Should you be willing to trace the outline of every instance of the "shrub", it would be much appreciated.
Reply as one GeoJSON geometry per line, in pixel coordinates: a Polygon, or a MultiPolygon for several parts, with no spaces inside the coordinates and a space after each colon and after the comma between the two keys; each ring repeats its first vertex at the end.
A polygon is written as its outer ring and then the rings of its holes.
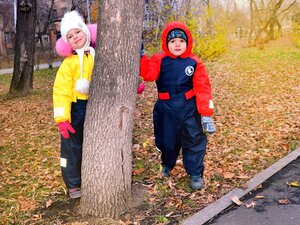
{"type": "Polygon", "coordinates": [[[210,59],[212,60],[218,57],[228,49],[229,45],[228,35],[229,33],[228,25],[228,21],[225,16],[219,15],[218,17],[214,16],[214,12],[211,8],[207,8],[204,12],[201,20],[199,20],[199,16],[192,13],[187,16],[185,21],[187,25],[192,32],[194,45],[193,48],[193,53],[203,59],[210,59]]]}

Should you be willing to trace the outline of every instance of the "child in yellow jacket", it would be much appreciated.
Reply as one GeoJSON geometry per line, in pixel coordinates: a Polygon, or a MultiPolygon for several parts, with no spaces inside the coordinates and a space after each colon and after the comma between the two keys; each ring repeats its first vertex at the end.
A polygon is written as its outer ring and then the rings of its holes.
{"type": "MultiPolygon", "coordinates": [[[[64,46],[66,52],[58,51],[59,54],[67,56],[63,61],[57,73],[53,89],[53,95],[54,117],[56,123],[61,134],[61,153],[60,164],[64,181],[68,189],[71,198],[81,198],[81,165],[82,157],[83,129],[88,97],[89,84],[91,80],[92,70],[93,71],[95,50],[91,45],[91,32],[77,11],[72,11],[66,13],[62,19],[61,24],[61,39],[58,40],[56,48],[61,50],[64,46]]],[[[95,26],[92,32],[96,33],[95,26]]]]}

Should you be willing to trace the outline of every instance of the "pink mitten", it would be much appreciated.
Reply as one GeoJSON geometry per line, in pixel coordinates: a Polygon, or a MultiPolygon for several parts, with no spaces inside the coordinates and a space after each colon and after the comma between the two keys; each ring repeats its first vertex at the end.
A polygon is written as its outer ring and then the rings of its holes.
{"type": "Polygon", "coordinates": [[[139,77],[139,83],[137,91],[138,94],[140,94],[144,91],[145,87],[144,79],[141,77],[139,77]]]}
{"type": "Polygon", "coordinates": [[[137,91],[138,94],[140,94],[144,91],[145,87],[145,83],[143,82],[140,84],[139,85],[137,91]]]}
{"type": "Polygon", "coordinates": [[[64,121],[66,122],[62,122],[58,123],[58,128],[62,136],[67,139],[70,137],[69,134],[69,132],[74,133],[75,133],[75,131],[73,127],[71,125],[69,121],[64,121]]]}

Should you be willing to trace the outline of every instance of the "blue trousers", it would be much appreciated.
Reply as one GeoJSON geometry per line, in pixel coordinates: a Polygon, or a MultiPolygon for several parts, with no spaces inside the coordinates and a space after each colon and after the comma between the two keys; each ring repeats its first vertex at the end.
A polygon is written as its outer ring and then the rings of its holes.
{"type": "Polygon", "coordinates": [[[154,130],[156,145],[161,152],[162,165],[172,169],[174,167],[179,154],[180,149],[182,148],[183,162],[186,172],[191,176],[200,175],[202,178],[204,169],[204,159],[207,143],[207,137],[203,132],[201,122],[201,118],[196,108],[195,97],[188,100],[186,100],[183,94],[176,96],[172,95],[170,100],[157,100],[153,112],[154,130]]]}
{"type": "Polygon", "coordinates": [[[82,155],[83,133],[84,122],[86,110],[87,100],[77,100],[77,103],[72,102],[71,111],[71,126],[75,129],[75,133],[73,134],[69,132],[71,138],[67,139],[61,136],[61,168],[64,181],[68,189],[81,186],[81,167],[82,155]]]}

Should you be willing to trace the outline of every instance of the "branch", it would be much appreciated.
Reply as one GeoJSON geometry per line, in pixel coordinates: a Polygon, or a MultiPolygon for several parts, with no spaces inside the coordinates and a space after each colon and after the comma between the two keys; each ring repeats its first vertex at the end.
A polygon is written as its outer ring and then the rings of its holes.
{"type": "Polygon", "coordinates": [[[278,16],[284,12],[290,9],[296,2],[296,0],[294,0],[294,2],[290,4],[292,5],[290,5],[285,9],[281,11],[278,15],[278,16]]]}
{"type": "MultiPolygon", "coordinates": [[[[251,3],[249,4],[253,3],[254,8],[256,12],[257,12],[261,11],[258,9],[257,3],[253,0],[251,0],[251,3]]],[[[261,17],[259,13],[256,13],[256,17],[257,16],[260,23],[262,24],[263,23],[263,19],[261,17]]]]}
{"type": "Polygon", "coordinates": [[[52,0],[48,15],[47,16],[47,23],[45,25],[43,31],[42,29],[42,34],[45,34],[48,28],[51,23],[51,19],[50,21],[51,17],[51,13],[53,9],[54,4],[54,0],[52,0]]]}

